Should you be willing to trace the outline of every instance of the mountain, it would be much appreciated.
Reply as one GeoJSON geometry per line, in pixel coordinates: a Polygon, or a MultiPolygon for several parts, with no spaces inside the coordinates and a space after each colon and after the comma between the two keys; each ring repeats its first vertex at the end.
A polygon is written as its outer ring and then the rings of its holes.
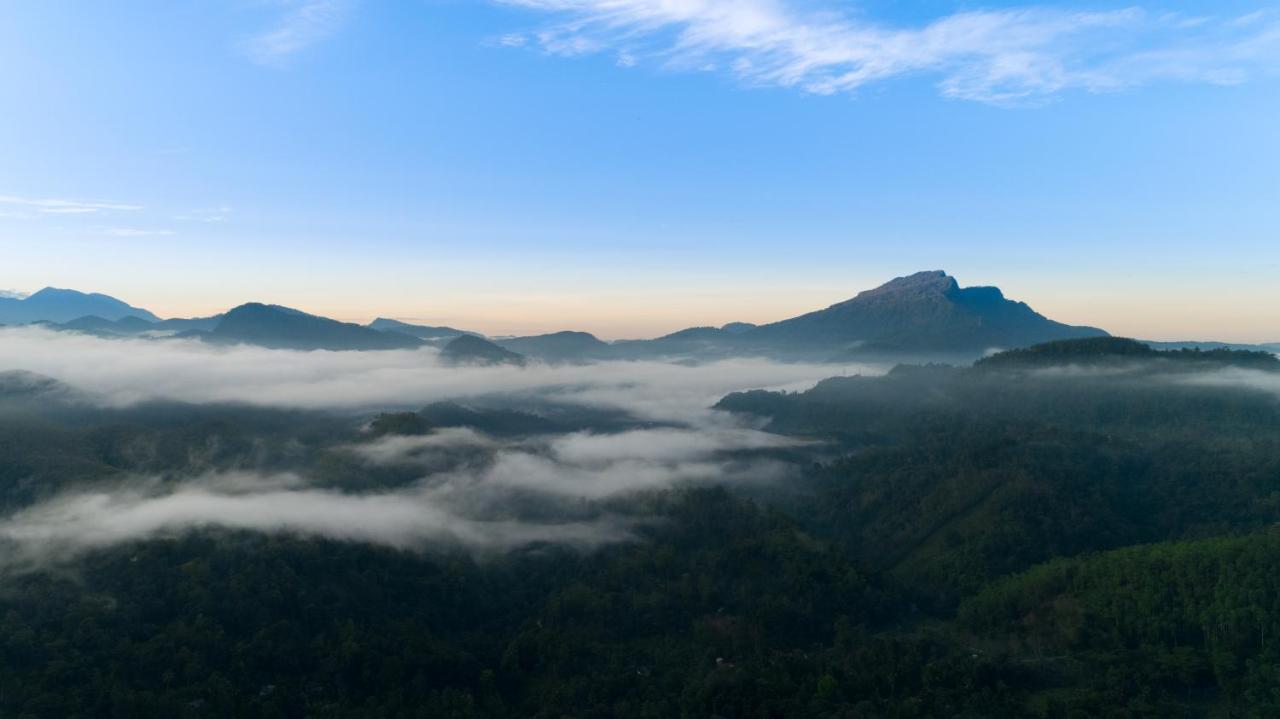
{"type": "Polygon", "coordinates": [[[708,326],[700,326],[683,329],[658,338],[658,341],[673,342],[696,341],[714,341],[724,339],[727,335],[731,334],[720,328],[708,326]]]}
{"type": "MultiPolygon", "coordinates": [[[[765,325],[735,322],[718,327],[691,327],[656,339],[604,342],[586,332],[563,332],[460,345],[443,357],[469,362],[511,362],[513,358],[494,352],[494,348],[551,362],[654,358],[703,360],[754,355],[814,361],[895,359],[968,362],[994,350],[1021,348],[1057,340],[1109,336],[1101,329],[1068,325],[1050,320],[1021,302],[1010,300],[996,287],[961,287],[955,279],[941,270],[903,276],[824,309],[765,325]]],[[[251,303],[213,317],[165,320],[106,296],[47,288],[25,299],[0,297],[0,325],[44,321],[68,325],[60,327],[109,336],[157,330],[219,342],[244,342],[269,347],[300,349],[392,349],[444,344],[460,337],[484,338],[473,332],[445,326],[425,326],[381,317],[362,327],[272,305],[251,303]]],[[[1206,349],[1213,343],[1194,343],[1206,349]]]]}
{"type": "Polygon", "coordinates": [[[611,356],[612,346],[588,333],[571,331],[564,331],[541,335],[495,340],[497,345],[523,355],[551,362],[580,361],[594,359],[604,359],[611,356]]]}
{"type": "Polygon", "coordinates": [[[949,361],[971,361],[991,350],[1023,347],[1054,340],[1109,336],[1102,329],[1065,325],[1042,316],[1024,303],[1006,299],[998,287],[960,287],[954,278],[942,271],[927,271],[901,277],[827,308],[777,322],[758,326],[737,321],[720,327],[692,327],[651,340],[618,341],[613,346],[618,355],[632,358],[685,356],[704,359],[751,355],[818,361],[831,361],[864,358],[931,358],[949,361]]]}
{"type": "Polygon", "coordinates": [[[72,391],[70,387],[55,379],[35,373],[21,370],[0,371],[0,400],[8,400],[16,398],[30,398],[47,397],[51,395],[68,396],[72,391]]]}
{"type": "Polygon", "coordinates": [[[444,401],[429,405],[416,414],[425,424],[434,427],[468,427],[492,436],[504,436],[551,433],[568,431],[565,426],[553,420],[528,412],[502,408],[480,408],[464,406],[454,402],[444,401]]]}
{"type": "Polygon", "coordinates": [[[1055,341],[997,353],[977,361],[975,367],[985,369],[1039,369],[1049,367],[1080,366],[1123,366],[1138,363],[1168,371],[1176,368],[1201,371],[1208,366],[1231,367],[1280,372],[1280,358],[1268,351],[1234,349],[1223,346],[1206,349],[1194,348],[1158,349],[1137,340],[1115,337],[1095,337],[1080,339],[1055,341]]]}
{"type": "Polygon", "coordinates": [[[207,339],[217,342],[243,343],[279,349],[320,350],[376,350],[416,348],[423,344],[421,340],[399,333],[379,331],[351,323],[346,323],[305,313],[285,307],[250,302],[230,310],[209,334],[207,339]]]}
{"type": "Polygon", "coordinates": [[[137,316],[130,315],[119,319],[114,322],[114,331],[126,334],[135,334],[148,331],[155,329],[154,323],[137,316]]]}
{"type": "Polygon", "coordinates": [[[658,338],[659,341],[672,342],[704,342],[731,339],[735,336],[746,334],[758,328],[758,325],[744,322],[731,322],[720,327],[704,326],[686,328],[658,338]]]}
{"type": "Polygon", "coordinates": [[[526,364],[523,356],[482,338],[471,335],[461,335],[448,343],[441,351],[441,360],[451,364],[490,365],[504,364],[519,365],[526,364]]]}
{"type": "Polygon", "coordinates": [[[68,322],[48,325],[59,329],[91,333],[107,333],[114,334],[115,322],[96,315],[88,315],[68,322]]]}
{"type": "Polygon", "coordinates": [[[757,327],[749,323],[735,322],[720,327],[704,326],[686,328],[652,340],[621,340],[614,342],[611,346],[615,356],[632,359],[650,359],[680,357],[685,358],[694,357],[702,359],[722,358],[746,354],[779,354],[764,346],[752,346],[742,340],[757,327]]]}
{"type": "Polygon", "coordinates": [[[94,315],[90,315],[60,324],[51,324],[47,326],[55,329],[75,331],[103,336],[135,335],[156,329],[156,323],[131,315],[113,321],[94,315]]]}
{"type": "Polygon", "coordinates": [[[177,318],[162,320],[154,325],[155,329],[183,332],[197,331],[202,332],[211,332],[224,319],[225,313],[207,317],[187,318],[177,318]]]}
{"type": "Polygon", "coordinates": [[[412,324],[396,320],[379,317],[367,325],[370,329],[381,331],[392,331],[426,340],[450,338],[462,335],[482,336],[478,333],[445,326],[431,326],[412,324]]]}
{"type": "Polygon", "coordinates": [[[132,315],[114,321],[95,315],[88,315],[61,324],[42,320],[30,324],[43,326],[51,330],[79,332],[105,338],[114,338],[152,333],[154,337],[184,337],[207,338],[209,334],[221,321],[225,315],[217,315],[205,318],[171,319],[154,322],[132,315]]]}
{"type": "Polygon", "coordinates": [[[1021,347],[1054,340],[1106,336],[1102,329],[1071,326],[1047,319],[1024,303],[1006,299],[998,287],[961,287],[954,278],[942,271],[927,271],[901,277],[828,308],[746,331],[741,337],[755,343],[786,343],[796,347],[816,346],[875,352],[885,351],[958,352],[1021,347]]]}
{"type": "Polygon", "coordinates": [[[1156,349],[1190,349],[1209,350],[1222,349],[1273,352],[1272,353],[1280,352],[1280,343],[1263,343],[1257,344],[1224,342],[1218,341],[1142,341],[1156,349]]]}
{"type": "Polygon", "coordinates": [[[114,321],[131,316],[154,322],[160,319],[147,310],[134,307],[107,295],[95,293],[88,294],[73,290],[47,287],[25,298],[0,297],[0,324],[22,324],[39,321],[64,323],[88,316],[95,316],[114,321]]]}

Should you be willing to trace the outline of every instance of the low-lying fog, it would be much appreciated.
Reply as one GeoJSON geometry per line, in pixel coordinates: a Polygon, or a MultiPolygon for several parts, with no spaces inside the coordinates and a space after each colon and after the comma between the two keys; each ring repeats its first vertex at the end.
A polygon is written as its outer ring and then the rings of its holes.
{"type": "Polygon", "coordinates": [[[706,415],[705,409],[728,392],[746,388],[804,389],[821,379],[843,371],[877,374],[886,370],[881,366],[781,363],[760,359],[735,359],[696,365],[649,361],[623,361],[581,365],[548,365],[476,367],[442,365],[435,349],[347,352],[274,350],[247,346],[219,347],[192,340],[104,339],[82,334],[50,331],[37,327],[0,328],[0,370],[25,370],[47,375],[95,395],[103,402],[118,405],[159,398],[191,402],[232,402],[316,409],[365,409],[415,408],[432,401],[488,393],[536,391],[570,402],[628,409],[638,416],[667,420],[706,415]]]}
{"type": "Polygon", "coordinates": [[[798,445],[797,441],[761,431],[709,406],[730,391],[757,388],[800,390],[840,373],[881,374],[883,366],[797,364],[742,358],[697,365],[648,361],[518,367],[453,367],[440,364],[436,350],[357,352],[303,352],[247,347],[215,347],[187,340],[106,339],[29,327],[0,329],[0,370],[27,370],[63,381],[98,405],[122,408],[153,399],[192,403],[230,403],[338,412],[351,416],[352,441],[319,451],[345,452],[356,458],[353,472],[397,466],[420,477],[404,485],[346,492],[295,472],[265,472],[248,465],[233,472],[181,471],[161,477],[142,475],[64,492],[0,520],[0,535],[11,544],[6,567],[11,570],[72,558],[88,550],[203,528],[280,532],[418,549],[440,542],[483,550],[504,550],[543,541],[587,547],[629,539],[639,518],[610,511],[607,501],[640,491],[703,482],[769,482],[787,476],[789,465],[766,454],[798,445]],[[502,439],[464,428],[440,429],[424,435],[373,437],[355,430],[372,412],[419,408],[434,401],[500,395],[517,408],[523,399],[621,412],[637,421],[622,431],[587,430],[502,439]],[[462,452],[464,461],[439,461],[444,454],[462,452]]]}

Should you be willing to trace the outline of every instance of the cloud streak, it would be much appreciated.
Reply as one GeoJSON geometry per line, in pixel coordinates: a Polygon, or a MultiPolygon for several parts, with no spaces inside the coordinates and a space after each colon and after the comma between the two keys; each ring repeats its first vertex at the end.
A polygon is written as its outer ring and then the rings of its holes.
{"type": "Polygon", "coordinates": [[[645,61],[673,70],[710,70],[726,72],[749,85],[788,87],[822,95],[851,92],[879,81],[917,75],[933,76],[942,95],[997,104],[1036,103],[1067,90],[1113,91],[1163,80],[1229,84],[1241,82],[1254,74],[1273,71],[1280,56],[1280,22],[1269,13],[1227,18],[1189,17],[1134,8],[1097,12],[1076,12],[1040,7],[970,11],[943,16],[919,27],[892,27],[836,10],[801,9],[796,2],[770,0],[496,0],[505,4],[550,14],[558,19],[534,32],[505,35],[500,44],[516,47],[533,45],[549,53],[570,57],[607,52],[616,53],[619,66],[630,66],[645,61]]]}
{"type": "Polygon", "coordinates": [[[5,549],[0,571],[20,571],[72,560],[86,553],[126,543],[213,529],[248,531],[367,543],[410,551],[448,545],[480,552],[503,552],[538,543],[553,543],[586,549],[632,539],[636,518],[624,518],[581,504],[581,500],[600,500],[682,484],[713,482],[769,482],[788,475],[790,468],[781,462],[732,456],[736,452],[797,446],[799,441],[749,429],[688,428],[628,431],[614,434],[575,433],[558,438],[522,440],[506,445],[467,429],[448,429],[421,437],[390,437],[352,448],[370,464],[433,463],[435,454],[461,448],[481,453],[463,466],[429,473],[409,487],[353,494],[315,486],[305,477],[292,473],[266,474],[242,471],[208,474],[175,482],[157,477],[134,477],[110,490],[74,491],[24,509],[0,520],[0,546],[5,549]],[[535,520],[520,509],[532,495],[541,497],[535,520]],[[565,510],[548,518],[546,509],[557,504],[565,510]]]}
{"type": "Polygon", "coordinates": [[[172,230],[162,229],[151,229],[127,227],[105,227],[97,229],[101,234],[112,237],[127,238],[153,237],[162,236],[172,236],[175,234],[172,230]]]}
{"type": "Polygon", "coordinates": [[[0,204],[30,208],[31,211],[47,215],[92,214],[108,211],[134,211],[143,210],[142,206],[138,205],[108,202],[53,198],[32,198],[8,195],[0,195],[0,204]]]}
{"type": "Polygon", "coordinates": [[[732,424],[732,420],[722,416],[715,421],[676,428],[636,429],[613,433],[575,432],[550,438],[532,437],[504,444],[470,430],[451,428],[420,437],[390,437],[353,449],[372,464],[389,465],[414,462],[429,467],[439,461],[441,453],[453,449],[479,451],[484,460],[474,459],[460,468],[442,470],[434,480],[442,492],[485,490],[489,494],[512,490],[575,500],[595,500],[676,485],[712,482],[756,483],[772,481],[788,475],[790,468],[783,463],[744,453],[800,447],[807,442],[732,424]]]}
{"type": "Polygon", "coordinates": [[[1229,368],[1210,373],[1202,373],[1186,376],[1173,376],[1170,380],[1186,384],[1231,389],[1243,389],[1268,393],[1280,398],[1280,373],[1241,368],[1229,368]]]}
{"type": "Polygon", "coordinates": [[[73,493],[30,507],[0,522],[0,540],[10,545],[0,568],[12,571],[38,567],[52,561],[68,561],[91,551],[126,543],[214,528],[283,534],[372,544],[410,550],[445,544],[483,551],[505,551],[530,544],[551,542],[588,548],[629,539],[624,523],[609,518],[575,521],[537,523],[513,519],[476,520],[460,516],[434,502],[430,493],[420,488],[368,494],[348,494],[324,489],[284,489],[267,477],[261,479],[262,491],[237,491],[194,483],[157,493],[123,489],[114,492],[73,493]]]}
{"type": "Polygon", "coordinates": [[[298,53],[331,36],[339,29],[348,11],[348,2],[344,0],[294,0],[286,3],[287,10],[272,29],[249,38],[244,42],[243,49],[250,59],[259,64],[271,66],[284,66],[298,53]]]}
{"type": "Polygon", "coordinates": [[[374,465],[391,465],[417,462],[429,458],[439,451],[458,448],[471,449],[488,449],[496,446],[494,440],[469,428],[445,428],[427,435],[413,436],[402,436],[394,435],[383,437],[373,441],[351,446],[349,450],[374,465]]]}

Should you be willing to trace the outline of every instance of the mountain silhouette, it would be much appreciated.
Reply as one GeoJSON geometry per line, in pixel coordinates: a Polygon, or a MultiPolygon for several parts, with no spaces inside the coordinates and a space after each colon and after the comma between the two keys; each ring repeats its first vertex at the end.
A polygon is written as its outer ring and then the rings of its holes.
{"type": "Polygon", "coordinates": [[[650,340],[625,340],[607,343],[586,332],[569,331],[488,341],[478,334],[446,326],[417,325],[381,317],[366,326],[342,322],[275,305],[248,303],[219,316],[158,321],[152,314],[104,295],[46,288],[26,299],[0,298],[0,324],[48,322],[57,329],[71,329],[106,336],[136,334],[150,330],[226,343],[238,342],[285,349],[369,350],[414,348],[428,344],[453,348],[441,356],[448,362],[503,363],[531,357],[550,362],[681,357],[698,360],[751,355],[819,361],[841,361],[860,358],[928,358],[969,361],[990,351],[1020,348],[1051,341],[1109,336],[1102,329],[1058,323],[1040,314],[1024,303],[1008,299],[997,287],[961,287],[955,278],[942,271],[924,271],[901,277],[820,310],[761,326],[737,321],[718,327],[692,327],[650,340]],[[454,345],[455,339],[472,338],[454,345]]]}
{"type": "Polygon", "coordinates": [[[417,338],[394,332],[383,332],[356,324],[342,322],[275,305],[248,303],[228,311],[209,334],[208,339],[218,342],[251,344],[270,348],[310,350],[375,350],[415,348],[424,344],[417,338]]]}
{"type": "Polygon", "coordinates": [[[525,364],[525,358],[521,355],[511,351],[485,339],[471,335],[461,335],[448,343],[441,351],[441,358],[445,363],[467,365],[495,365],[502,364],[521,365],[525,364]]]}
{"type": "Polygon", "coordinates": [[[370,329],[381,331],[392,331],[426,340],[442,339],[465,335],[481,336],[479,333],[458,329],[446,326],[432,326],[413,324],[391,319],[379,317],[367,325],[370,329]]]}
{"type": "Polygon", "coordinates": [[[88,316],[95,316],[106,320],[115,321],[127,317],[134,317],[153,322],[160,319],[147,310],[131,306],[122,301],[104,294],[94,293],[87,294],[75,290],[47,287],[25,298],[0,297],[0,324],[23,324],[41,321],[64,323],[88,316]]]}
{"type": "Polygon", "coordinates": [[[607,358],[612,354],[611,345],[586,332],[563,331],[549,334],[502,339],[494,342],[500,346],[517,353],[550,362],[560,362],[607,358]]]}
{"type": "Polygon", "coordinates": [[[1108,333],[1096,328],[1071,326],[1048,319],[1021,302],[1006,299],[998,287],[960,287],[956,279],[942,271],[926,271],[899,278],[830,307],[787,320],[761,326],[742,335],[751,342],[784,342],[796,346],[844,347],[872,351],[982,351],[988,349],[1022,347],[1054,340],[1104,336],[1108,333]]]}

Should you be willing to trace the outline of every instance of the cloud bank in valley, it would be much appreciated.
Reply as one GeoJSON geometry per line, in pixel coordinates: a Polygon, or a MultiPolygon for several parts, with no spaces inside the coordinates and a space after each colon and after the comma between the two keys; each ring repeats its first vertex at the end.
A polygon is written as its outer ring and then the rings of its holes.
{"type": "Polygon", "coordinates": [[[538,543],[551,543],[585,549],[633,539],[632,529],[638,521],[580,504],[582,500],[604,500],[645,490],[705,482],[767,482],[786,476],[790,467],[774,460],[736,460],[731,453],[746,450],[784,449],[798,442],[752,429],[659,429],[605,434],[579,433],[505,443],[466,429],[444,429],[424,436],[383,438],[343,448],[373,465],[432,463],[434,452],[460,448],[478,452],[469,462],[440,471],[430,471],[409,486],[371,492],[349,493],[318,486],[299,474],[240,472],[208,474],[175,482],[153,477],[134,477],[106,490],[73,491],[29,507],[0,521],[0,545],[7,544],[0,571],[19,571],[74,559],[88,552],[121,544],[213,528],[283,534],[373,544],[411,551],[446,545],[485,553],[505,551],[538,543]],[[558,517],[526,518],[521,508],[534,497],[540,514],[558,502],[573,509],[558,517]]]}
{"type": "Polygon", "coordinates": [[[459,545],[473,550],[505,550],[542,542],[589,548],[630,538],[625,523],[609,518],[575,521],[537,523],[515,519],[476,520],[460,516],[434,502],[429,492],[419,489],[351,495],[318,488],[274,488],[269,477],[245,478],[251,482],[261,480],[265,489],[229,492],[193,482],[168,491],[148,493],[125,487],[112,492],[73,493],[30,507],[0,522],[0,539],[10,544],[0,570],[17,570],[73,559],[86,552],[119,544],[211,528],[287,534],[373,544],[402,549],[420,549],[432,544],[459,545]]]}
{"type": "Polygon", "coordinates": [[[1270,393],[1280,398],[1280,374],[1252,369],[1238,368],[1229,368],[1210,373],[1175,378],[1176,381],[1203,386],[1249,390],[1270,393]]]}
{"type": "MultiPolygon", "coordinates": [[[[158,398],[192,402],[240,402],[257,405],[317,409],[373,410],[396,407],[413,408],[432,401],[491,393],[534,392],[577,404],[625,409],[647,419],[661,420],[706,418],[706,408],[726,393],[745,388],[804,388],[838,371],[830,365],[773,362],[759,359],[738,359],[694,366],[657,362],[609,362],[583,366],[455,367],[440,364],[435,349],[365,352],[302,352],[245,346],[217,347],[190,340],[104,339],[82,334],[49,331],[36,327],[0,328],[0,370],[25,370],[49,376],[89,393],[104,403],[121,405],[158,398]]],[[[849,365],[848,370],[879,374],[885,368],[869,365],[849,365]]]]}
{"type": "Polygon", "coordinates": [[[0,519],[0,541],[9,544],[9,569],[72,558],[103,547],[211,528],[293,534],[411,549],[449,545],[482,552],[502,551],[545,541],[585,548],[632,538],[633,521],[609,514],[599,503],[641,491],[708,482],[765,483],[786,476],[790,466],[770,455],[797,446],[798,441],[760,431],[709,407],[727,392],[756,387],[803,389],[836,371],[829,365],[780,364],[763,360],[733,360],[697,366],[644,362],[611,362],[584,366],[452,367],[439,364],[435,350],[364,352],[302,352],[242,347],[215,347],[185,340],[105,339],[28,327],[0,329],[0,370],[25,369],[62,380],[98,404],[120,407],[155,399],[344,411],[357,416],[390,408],[415,408],[432,401],[500,394],[519,405],[520,399],[623,411],[637,420],[630,429],[608,433],[584,431],[503,439],[465,428],[443,428],[422,436],[367,437],[321,450],[354,457],[357,467],[401,469],[419,477],[410,484],[346,493],[299,473],[239,472],[193,476],[131,477],[105,488],[69,492],[0,519]]]}

